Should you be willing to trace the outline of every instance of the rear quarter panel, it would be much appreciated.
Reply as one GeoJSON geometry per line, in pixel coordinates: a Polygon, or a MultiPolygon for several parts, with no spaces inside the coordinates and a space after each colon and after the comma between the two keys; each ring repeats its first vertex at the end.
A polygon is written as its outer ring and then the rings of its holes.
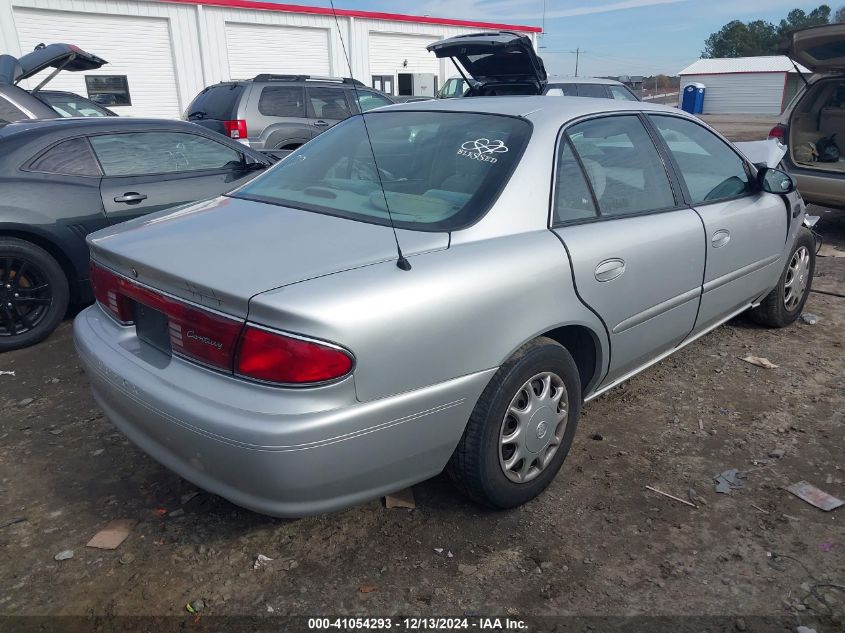
{"type": "Polygon", "coordinates": [[[356,357],[355,382],[358,400],[367,401],[409,391],[501,365],[517,349],[536,336],[563,325],[581,325],[591,329],[600,342],[596,374],[605,372],[607,363],[607,342],[602,324],[595,315],[582,305],[574,292],[568,258],[560,242],[548,229],[516,235],[472,242],[409,258],[413,269],[401,271],[393,260],[295,284],[255,296],[250,302],[249,319],[254,322],[335,342],[351,350],[356,357]]]}

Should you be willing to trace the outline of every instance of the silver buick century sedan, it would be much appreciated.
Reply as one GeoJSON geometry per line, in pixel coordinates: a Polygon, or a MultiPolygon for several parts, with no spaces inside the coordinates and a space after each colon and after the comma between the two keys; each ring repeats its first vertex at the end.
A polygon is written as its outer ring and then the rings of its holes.
{"type": "Polygon", "coordinates": [[[645,103],[561,97],[487,97],[401,104],[350,118],[301,148],[266,173],[226,196],[122,224],[90,236],[91,275],[98,303],[77,315],[74,338],[99,404],[116,426],[145,452],[187,479],[242,506],[275,516],[299,516],[337,510],[428,479],[444,470],[469,497],[496,508],[516,507],[539,494],[555,477],[572,445],[582,405],[745,310],[764,325],[785,327],[801,313],[814,272],[814,241],[802,222],[805,206],[776,161],[755,164],[705,124],[677,110],[645,103]]]}

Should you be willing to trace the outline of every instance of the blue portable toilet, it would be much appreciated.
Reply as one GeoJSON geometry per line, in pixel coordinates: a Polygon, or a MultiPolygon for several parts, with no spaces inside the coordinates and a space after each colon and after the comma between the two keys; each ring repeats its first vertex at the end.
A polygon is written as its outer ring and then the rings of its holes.
{"type": "Polygon", "coordinates": [[[705,85],[696,82],[695,97],[694,107],[693,114],[699,114],[703,113],[703,107],[706,89],[705,85]]]}
{"type": "Polygon", "coordinates": [[[703,106],[705,87],[702,83],[689,83],[683,90],[681,102],[681,109],[692,114],[698,114],[703,112],[703,106]]]}

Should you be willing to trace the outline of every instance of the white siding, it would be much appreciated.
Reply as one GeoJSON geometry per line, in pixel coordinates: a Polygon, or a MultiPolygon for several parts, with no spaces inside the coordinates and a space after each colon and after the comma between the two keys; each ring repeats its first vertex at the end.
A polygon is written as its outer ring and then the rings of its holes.
{"type": "MultiPolygon", "coordinates": [[[[401,70],[437,73],[440,83],[457,72],[447,60],[437,60],[424,49],[429,42],[476,31],[480,28],[342,16],[336,22],[332,15],[325,15],[145,0],[0,0],[0,52],[16,55],[31,50],[36,43],[71,42],[111,62],[97,73],[127,75],[133,105],[116,109],[119,114],[176,117],[207,84],[264,72],[321,74],[350,76],[350,68],[343,51],[343,43],[349,55],[354,77],[369,85],[373,74],[395,74],[401,70]],[[401,67],[407,58],[407,70],[401,67]]],[[[83,74],[61,73],[50,86],[86,94],[83,74]]],[[[536,34],[530,33],[531,40],[536,44],[536,34]]]]}
{"type": "Polygon", "coordinates": [[[271,25],[261,25],[237,23],[227,23],[225,28],[228,56],[230,78],[235,79],[251,78],[260,73],[330,75],[331,69],[329,50],[329,31],[325,29],[301,28],[271,25]]]}
{"type": "Polygon", "coordinates": [[[683,88],[690,83],[701,83],[706,86],[704,109],[704,114],[732,114],[736,113],[776,115],[781,113],[785,78],[786,73],[751,73],[696,75],[683,75],[680,94],[683,95],[683,88]]]}
{"type": "MultiPolygon", "coordinates": [[[[180,113],[168,21],[162,18],[89,14],[23,9],[15,9],[15,17],[22,50],[30,52],[38,43],[64,42],[72,32],[73,43],[106,59],[109,63],[97,70],[83,73],[65,72],[56,76],[48,85],[51,89],[64,90],[87,95],[84,75],[126,75],[132,104],[116,108],[117,113],[138,116],[155,116],[178,117],[180,113]]],[[[34,86],[50,73],[46,70],[30,80],[30,88],[34,86]]]]}
{"type": "MultiPolygon", "coordinates": [[[[441,38],[439,35],[409,35],[405,34],[370,31],[369,36],[369,67],[371,75],[393,75],[395,88],[397,84],[397,73],[432,73],[439,77],[440,73],[440,61],[434,54],[427,51],[425,46],[441,38]]],[[[369,85],[372,78],[367,78],[364,82],[369,85]]]]}

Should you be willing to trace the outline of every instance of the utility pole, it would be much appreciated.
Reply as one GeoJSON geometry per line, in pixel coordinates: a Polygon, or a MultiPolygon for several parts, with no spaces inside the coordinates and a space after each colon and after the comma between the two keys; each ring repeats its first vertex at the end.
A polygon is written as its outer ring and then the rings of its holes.
{"type": "Polygon", "coordinates": [[[575,77],[578,77],[579,60],[581,51],[580,48],[576,48],[575,55],[576,55],[575,72],[575,77]]]}

